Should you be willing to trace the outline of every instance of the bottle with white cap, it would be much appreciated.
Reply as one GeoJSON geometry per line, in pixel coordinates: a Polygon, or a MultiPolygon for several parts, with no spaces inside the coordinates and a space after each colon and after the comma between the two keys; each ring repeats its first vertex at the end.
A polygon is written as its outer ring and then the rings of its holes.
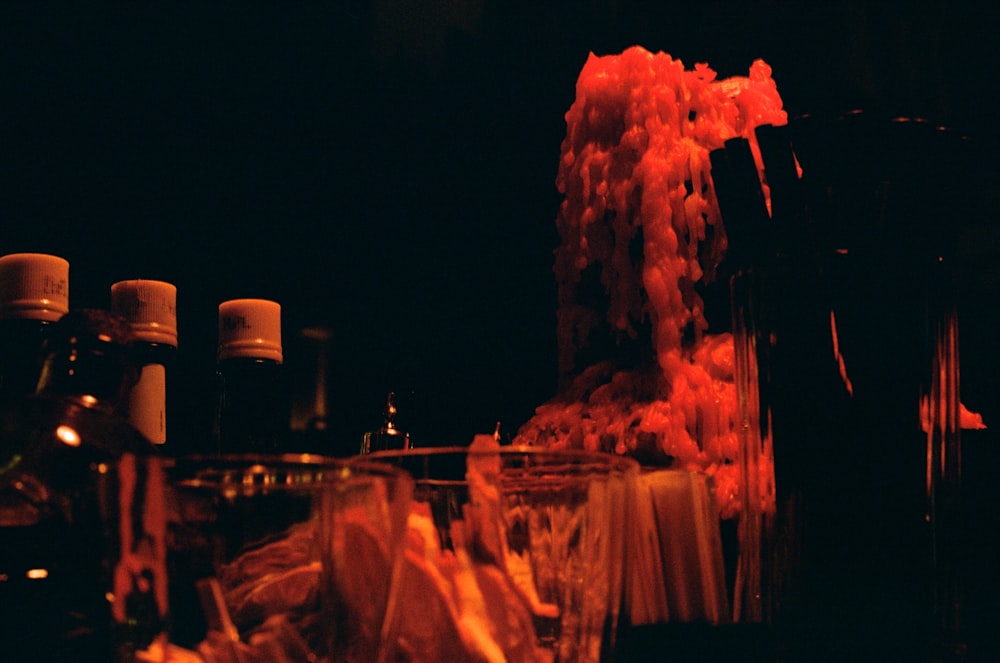
{"type": "Polygon", "coordinates": [[[39,379],[43,348],[50,326],[69,311],[69,262],[58,256],[40,253],[14,253],[0,257],[0,402],[10,402],[34,393],[39,379]]]}
{"type": "Polygon", "coordinates": [[[222,302],[219,306],[218,331],[218,350],[216,368],[218,399],[214,425],[215,451],[222,453],[276,453],[284,450],[290,427],[290,402],[283,362],[281,335],[281,308],[277,302],[264,299],[235,299],[222,302]]]}
{"type": "Polygon", "coordinates": [[[53,324],[45,344],[38,388],[34,395],[0,405],[0,637],[4,661],[59,661],[69,663],[139,661],[136,650],[165,642],[167,625],[164,557],[165,517],[162,468],[156,448],[127,422],[124,403],[138,371],[132,362],[130,325],[121,317],[103,309],[74,309],[53,324]]]}
{"type": "Polygon", "coordinates": [[[128,395],[127,410],[130,423],[153,444],[162,445],[167,442],[168,375],[175,360],[178,344],[176,305],[176,287],[171,283],[155,280],[136,279],[116,282],[111,287],[111,310],[126,319],[132,325],[134,362],[140,372],[137,383],[133,386],[128,395]]]}

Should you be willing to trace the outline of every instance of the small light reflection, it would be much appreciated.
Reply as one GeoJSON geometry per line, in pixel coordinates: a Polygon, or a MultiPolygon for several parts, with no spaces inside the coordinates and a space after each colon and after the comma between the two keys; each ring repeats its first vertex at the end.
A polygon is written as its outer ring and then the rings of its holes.
{"type": "Polygon", "coordinates": [[[49,574],[47,570],[48,569],[37,568],[33,569],[29,569],[26,573],[26,578],[34,580],[47,578],[49,574]]]}
{"type": "Polygon", "coordinates": [[[92,395],[86,394],[81,397],[81,401],[87,406],[93,406],[98,403],[98,399],[92,395]]]}
{"type": "Polygon", "coordinates": [[[56,428],[56,435],[58,439],[68,446],[75,447],[79,447],[81,443],[81,438],[77,431],[69,426],[63,425],[56,428]]]}

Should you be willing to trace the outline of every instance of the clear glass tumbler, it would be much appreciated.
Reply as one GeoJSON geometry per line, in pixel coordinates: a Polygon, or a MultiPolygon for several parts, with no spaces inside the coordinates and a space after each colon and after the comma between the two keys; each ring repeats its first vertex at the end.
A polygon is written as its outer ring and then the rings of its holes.
{"type": "Polygon", "coordinates": [[[405,524],[412,487],[412,480],[397,468],[371,463],[353,463],[311,455],[239,455],[178,458],[169,471],[168,557],[171,606],[171,644],[196,651],[207,661],[377,661],[386,655],[380,644],[393,634],[384,632],[391,609],[397,550],[405,524]]]}
{"type": "Polygon", "coordinates": [[[393,463],[406,469],[416,481],[399,596],[399,653],[412,660],[482,660],[482,656],[499,655],[518,661],[595,661],[611,659],[623,594],[625,545],[631,484],[640,469],[636,460],[597,452],[502,446],[490,449],[455,447],[419,448],[373,453],[364,458],[393,463]]]}

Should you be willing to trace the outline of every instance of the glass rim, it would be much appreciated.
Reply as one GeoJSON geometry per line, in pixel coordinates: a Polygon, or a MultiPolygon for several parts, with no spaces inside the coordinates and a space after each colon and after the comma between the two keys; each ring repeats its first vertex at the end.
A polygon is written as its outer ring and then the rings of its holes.
{"type": "Polygon", "coordinates": [[[581,465],[592,464],[607,468],[612,471],[639,471],[642,465],[632,457],[595,450],[560,447],[553,448],[528,445],[504,445],[494,448],[474,448],[458,445],[446,445],[442,446],[414,447],[403,449],[377,451],[366,454],[351,457],[351,462],[364,462],[369,459],[380,464],[390,464],[408,459],[453,456],[481,456],[520,457],[559,460],[571,465],[581,465]]]}
{"type": "Polygon", "coordinates": [[[314,454],[276,453],[231,453],[227,454],[193,454],[166,459],[166,469],[170,483],[191,488],[214,489],[265,487],[269,490],[297,490],[319,488],[325,485],[336,485],[345,480],[363,480],[367,478],[381,478],[405,482],[413,480],[405,470],[389,463],[364,460],[352,462],[347,459],[314,454]]]}

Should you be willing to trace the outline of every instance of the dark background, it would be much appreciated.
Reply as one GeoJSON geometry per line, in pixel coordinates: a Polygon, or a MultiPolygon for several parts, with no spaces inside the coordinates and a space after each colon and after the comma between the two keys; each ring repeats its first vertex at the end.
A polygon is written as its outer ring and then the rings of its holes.
{"type": "MultiPolygon", "coordinates": [[[[264,297],[282,302],[287,363],[295,375],[308,362],[295,337],[304,326],[321,325],[334,330],[331,359],[332,425],[340,444],[352,449],[363,431],[378,425],[386,391],[399,392],[399,422],[421,444],[464,442],[500,422],[509,434],[554,392],[556,382],[554,222],[560,198],[554,184],[566,111],[573,101],[576,78],[589,53],[612,54],[634,44],[668,52],[689,66],[705,60],[723,77],[744,74],[755,57],[769,62],[790,115],[832,116],[859,108],[872,115],[919,117],[952,128],[985,149],[977,167],[992,169],[998,59],[994,39],[999,14],[984,3],[908,2],[555,2],[333,0],[329,2],[11,3],[0,10],[0,252],[53,252],[70,260],[72,306],[107,306],[109,284],[123,278],[160,278],[177,284],[181,349],[174,384],[183,405],[172,411],[172,434],[197,449],[213,366],[217,304],[232,297],[264,297]]],[[[995,257],[996,187],[985,187],[976,218],[942,218],[960,239],[972,305],[963,314],[964,356],[978,355],[963,375],[966,402],[988,415],[995,407],[992,383],[997,357],[990,353],[1000,275],[995,257]]]]}

